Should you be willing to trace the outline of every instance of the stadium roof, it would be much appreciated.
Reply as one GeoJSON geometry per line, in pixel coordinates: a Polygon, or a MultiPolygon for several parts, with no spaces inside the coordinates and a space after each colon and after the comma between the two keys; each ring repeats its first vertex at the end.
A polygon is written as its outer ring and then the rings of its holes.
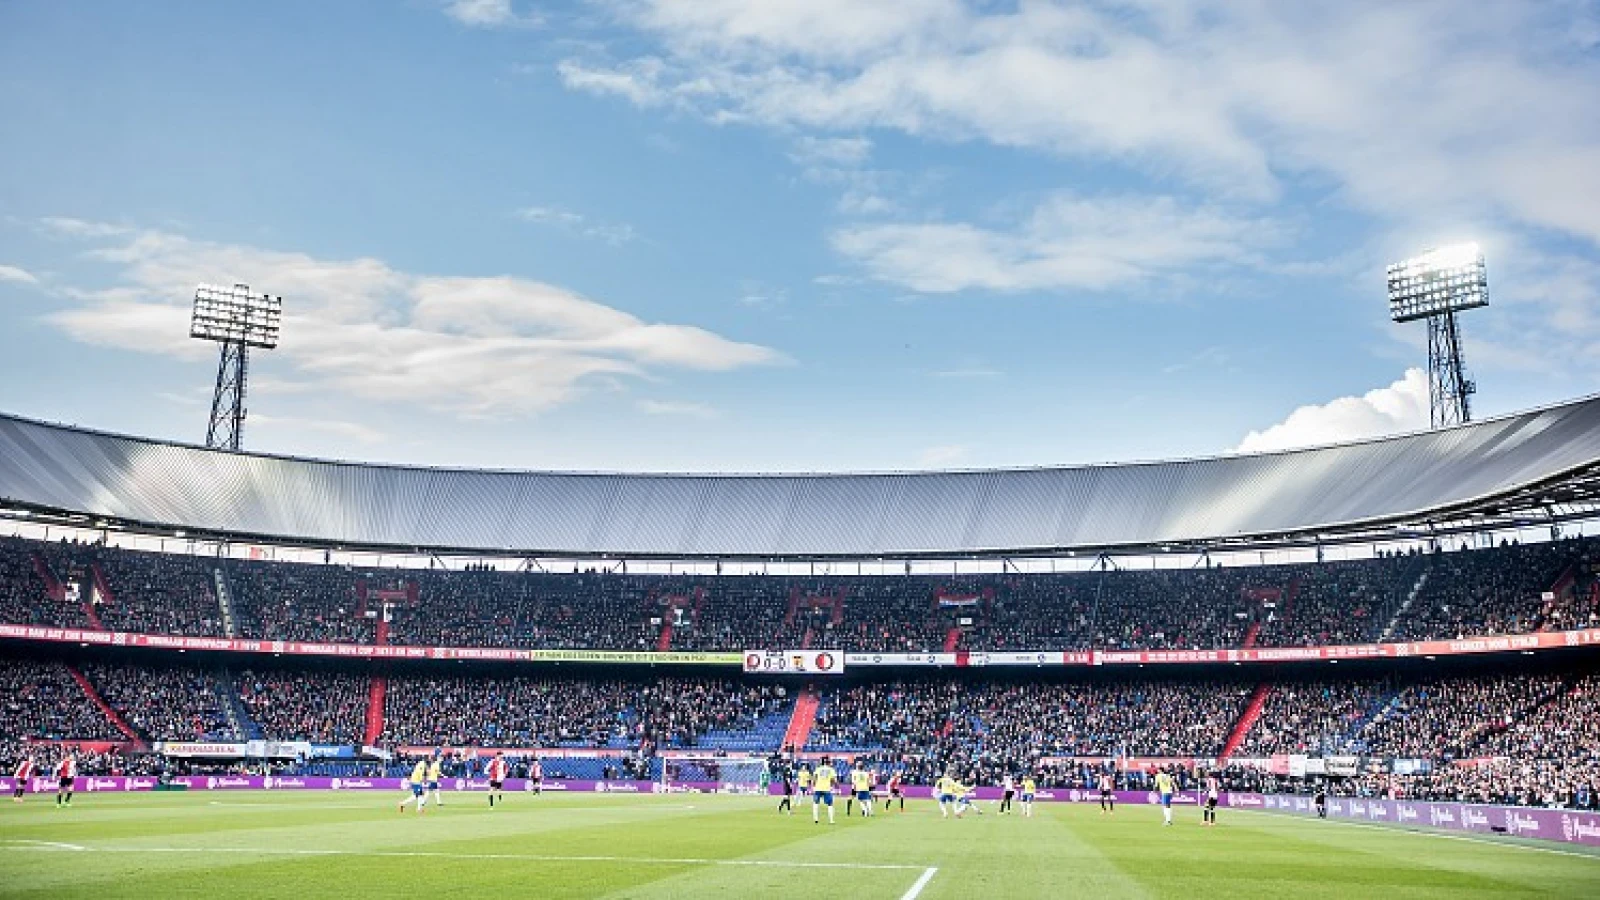
{"type": "Polygon", "coordinates": [[[222,451],[51,424],[0,414],[0,504],[8,515],[89,527],[351,549],[481,553],[568,558],[763,559],[910,559],[1238,549],[1394,539],[1595,516],[1600,495],[1600,398],[1590,398],[1454,428],[1312,449],[1162,462],[998,470],[853,474],[685,475],[470,470],[353,463],[222,451]]]}

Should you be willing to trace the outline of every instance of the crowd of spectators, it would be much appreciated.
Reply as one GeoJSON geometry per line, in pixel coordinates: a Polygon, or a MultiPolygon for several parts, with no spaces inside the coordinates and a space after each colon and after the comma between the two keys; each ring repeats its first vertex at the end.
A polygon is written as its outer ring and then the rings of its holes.
{"type": "Polygon", "coordinates": [[[0,739],[120,741],[126,739],[92,702],[64,665],[20,660],[0,661],[0,739]]]}
{"type": "Polygon", "coordinates": [[[749,729],[759,717],[781,710],[786,702],[783,688],[773,684],[754,685],[719,679],[663,678],[651,681],[524,678],[395,678],[388,681],[383,744],[390,746],[434,746],[553,747],[638,749],[647,753],[664,748],[693,748],[709,729],[736,732],[749,729]]]}
{"type": "Polygon", "coordinates": [[[1386,680],[1289,682],[1275,686],[1264,704],[1261,715],[1236,752],[1240,757],[1264,757],[1276,754],[1340,755],[1348,752],[1361,727],[1396,690],[1394,683],[1386,680]]]}
{"type": "Polygon", "coordinates": [[[1431,679],[1408,684],[1363,729],[1360,736],[1370,754],[1404,758],[1452,760],[1475,755],[1483,741],[1513,725],[1521,716],[1557,696],[1565,686],[1562,677],[1541,674],[1468,678],[1431,679]]]}
{"type": "Polygon", "coordinates": [[[1544,626],[1552,630],[1570,630],[1588,628],[1600,628],[1600,542],[1585,542],[1579,545],[1579,554],[1571,569],[1572,580],[1544,609],[1544,626]]]}
{"type": "Polygon", "coordinates": [[[213,576],[215,561],[193,556],[136,552],[109,547],[98,547],[95,557],[111,593],[97,607],[102,624],[109,630],[202,636],[222,635],[224,626],[221,609],[216,597],[213,576]]]}
{"type": "Polygon", "coordinates": [[[150,741],[238,741],[244,738],[233,726],[224,706],[224,692],[213,673],[198,669],[172,669],[100,664],[83,666],[82,671],[110,707],[128,724],[150,741]]]}
{"type": "MultiPolygon", "coordinates": [[[[1289,754],[1361,757],[1362,775],[1326,781],[1335,794],[1591,808],[1600,776],[1600,675],[1580,672],[1449,676],[1412,682],[1400,676],[1277,683],[1233,758],[1245,761],[1289,754]],[[1396,759],[1424,762],[1414,774],[1393,764],[1396,759]]],[[[899,769],[911,783],[928,783],[945,772],[986,785],[1029,771],[1048,787],[1090,788],[1109,766],[1123,789],[1144,789],[1139,759],[1207,760],[1217,757],[1249,701],[1250,682],[1185,680],[1060,682],[931,677],[825,688],[806,751],[838,753],[883,770],[899,769]]],[[[393,747],[493,747],[554,749],[557,770],[560,748],[622,750],[617,765],[637,773],[663,750],[705,747],[709,734],[773,734],[771,722],[785,723],[793,708],[787,688],[769,681],[707,678],[619,679],[396,676],[388,681],[384,744],[393,747]]],[[[148,740],[242,741],[227,712],[229,684],[236,685],[243,710],[269,739],[359,744],[365,722],[368,682],[364,677],[333,672],[246,671],[230,679],[202,669],[85,664],[81,671],[110,707],[148,740]]],[[[13,658],[0,662],[0,758],[31,751],[37,761],[59,757],[58,747],[24,748],[21,741],[123,741],[124,737],[61,664],[13,658]]],[[[1306,791],[1312,783],[1235,764],[1222,773],[1229,790],[1306,791]]],[[[112,753],[79,756],[85,774],[150,773],[160,766],[150,758],[112,753]]]]}
{"type": "Polygon", "coordinates": [[[245,637],[268,640],[371,643],[375,629],[359,607],[356,586],[363,576],[347,567],[336,565],[315,565],[253,561],[246,562],[230,561],[227,566],[228,585],[236,595],[234,610],[241,633],[245,637]]]}
{"type": "Polygon", "coordinates": [[[258,639],[372,643],[386,627],[388,642],[409,645],[641,650],[733,650],[804,645],[868,652],[1197,649],[1351,643],[1375,640],[1393,623],[1391,639],[1409,641],[1600,624],[1600,541],[1587,539],[1299,565],[964,576],[669,576],[590,571],[562,574],[492,569],[365,570],[343,565],[240,561],[129,551],[96,544],[50,543],[0,539],[0,617],[16,623],[85,626],[84,604],[53,599],[36,569],[36,555],[57,580],[92,593],[97,565],[110,589],[96,610],[108,629],[226,637],[213,572],[225,566],[237,635],[258,639]],[[809,599],[843,597],[838,609],[809,599]],[[1407,606],[1401,602],[1417,583],[1422,588],[1407,606]]]}
{"type": "Polygon", "coordinates": [[[1330,562],[1298,568],[1287,582],[1282,597],[1273,610],[1262,610],[1258,646],[1318,646],[1365,643],[1375,640],[1386,623],[1384,612],[1397,607],[1411,584],[1418,558],[1414,557],[1382,557],[1370,560],[1330,562]]]}
{"type": "Polygon", "coordinates": [[[438,646],[513,646],[535,648],[654,650],[660,632],[659,609],[653,602],[653,583],[647,577],[587,572],[565,575],[519,572],[455,572],[431,571],[415,573],[416,605],[393,610],[388,640],[398,644],[438,646]]]}
{"type": "Polygon", "coordinates": [[[1533,632],[1544,625],[1542,596],[1578,557],[1593,551],[1594,541],[1563,540],[1479,550],[1429,554],[1425,585],[1409,608],[1397,619],[1391,639],[1403,641],[1533,632]]]}
{"type": "Polygon", "coordinates": [[[980,682],[929,680],[860,685],[825,692],[807,750],[864,751],[900,761],[920,772],[952,768],[983,773],[1039,768],[1040,759],[1062,757],[1176,757],[1217,755],[1248,700],[1249,687],[1230,682],[1160,682],[1091,684],[980,682]]]}
{"type": "Polygon", "coordinates": [[[42,559],[53,545],[32,542],[6,537],[0,539],[0,618],[8,623],[82,628],[89,624],[81,602],[74,603],[64,597],[53,597],[36,570],[35,554],[42,559]]]}
{"type": "Polygon", "coordinates": [[[244,712],[268,740],[295,741],[352,746],[360,744],[364,735],[369,683],[365,677],[325,672],[309,678],[303,673],[276,671],[257,672],[246,670],[235,678],[244,712]]]}

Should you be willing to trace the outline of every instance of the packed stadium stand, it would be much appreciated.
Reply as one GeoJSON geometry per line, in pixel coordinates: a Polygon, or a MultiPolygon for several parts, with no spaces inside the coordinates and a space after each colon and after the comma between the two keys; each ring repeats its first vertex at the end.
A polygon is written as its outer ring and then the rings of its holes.
{"type": "Polygon", "coordinates": [[[341,565],[229,560],[10,539],[0,553],[0,613],[7,623],[88,627],[87,607],[108,630],[162,634],[373,644],[383,624],[386,643],[431,646],[655,650],[731,650],[790,645],[867,652],[1208,649],[1428,640],[1592,627],[1596,620],[1594,561],[1600,542],[1588,539],[1300,565],[948,577],[792,577],[749,575],[692,579],[680,576],[421,570],[367,570],[341,565]],[[46,579],[69,585],[77,571],[85,603],[55,598],[46,579]],[[229,632],[216,590],[219,574],[230,587],[235,632],[229,632]],[[82,569],[67,568],[65,560],[84,561],[82,569]]]}
{"type": "Polygon", "coordinates": [[[1122,786],[1143,787],[1153,766],[1219,771],[1231,788],[1303,792],[1314,782],[1294,768],[1315,757],[1333,792],[1593,807],[1599,771],[1600,540],[1559,533],[1600,495],[1600,400],[1587,400],[1448,430],[1311,450],[1124,466],[840,476],[637,476],[423,469],[224,453],[0,416],[0,496],[10,531],[55,539],[0,539],[0,757],[54,756],[76,746],[86,773],[272,767],[275,773],[402,771],[407,755],[445,747],[456,771],[480,771],[485,754],[504,749],[524,772],[537,752],[552,777],[666,777],[671,759],[693,760],[676,771],[714,772],[708,758],[773,758],[793,766],[826,754],[928,783],[947,771],[984,784],[1031,771],[1047,786],[1087,788],[1109,770],[1122,786]],[[852,659],[844,675],[741,674],[747,650],[852,659]],[[721,573],[722,559],[809,564],[809,574],[721,573]],[[617,560],[695,560],[699,574],[631,572],[617,560]],[[173,746],[244,747],[261,752],[222,759],[170,752],[173,746]],[[1011,554],[1074,561],[1050,573],[1010,566],[1011,554]],[[167,542],[178,553],[128,549],[127,536],[167,542]],[[1371,550],[1324,561],[1322,541],[1371,550]],[[912,574],[912,561],[945,560],[946,574],[912,574]],[[323,562],[272,561],[277,545],[323,562]],[[877,574],[850,574],[849,560],[878,562],[877,574]],[[1534,528],[1552,539],[1519,543],[1534,528]]]}

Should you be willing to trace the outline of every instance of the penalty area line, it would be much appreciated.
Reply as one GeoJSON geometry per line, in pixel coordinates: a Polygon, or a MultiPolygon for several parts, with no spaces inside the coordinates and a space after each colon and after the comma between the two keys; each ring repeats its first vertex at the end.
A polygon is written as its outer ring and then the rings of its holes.
{"type": "Polygon", "coordinates": [[[920,895],[922,891],[937,873],[938,869],[935,867],[927,867],[922,873],[915,883],[902,895],[901,900],[915,900],[920,895]]]}
{"type": "MultiPolygon", "coordinates": [[[[1584,859],[1600,863],[1600,855],[1558,848],[1495,840],[1489,838],[1408,827],[1403,825],[1360,822],[1338,819],[1320,819],[1308,818],[1304,820],[1423,837],[1458,841],[1509,849],[1559,855],[1584,859]]],[[[1236,810],[1231,811],[1257,814],[1275,819],[1294,819],[1283,814],[1258,810],[1236,810]]]]}
{"type": "Polygon", "coordinates": [[[397,851],[306,848],[204,847],[90,847],[74,845],[35,845],[49,842],[31,842],[25,845],[9,845],[0,848],[13,851],[71,849],[103,853],[155,854],[226,854],[272,856],[408,858],[487,861],[562,862],[596,862],[647,865],[686,865],[899,871],[923,870],[923,875],[906,898],[915,898],[938,869],[909,864],[867,863],[749,859],[732,859],[590,855],[558,855],[495,853],[453,853],[441,851],[397,851]]]}

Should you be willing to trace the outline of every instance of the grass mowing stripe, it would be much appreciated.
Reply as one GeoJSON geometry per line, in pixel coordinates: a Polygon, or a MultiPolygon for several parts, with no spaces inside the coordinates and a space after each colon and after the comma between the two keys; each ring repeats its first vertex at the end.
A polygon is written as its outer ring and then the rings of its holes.
{"type": "Polygon", "coordinates": [[[8,845],[0,849],[15,851],[41,851],[45,852],[86,851],[101,853],[229,854],[269,856],[348,856],[390,858],[433,858],[437,859],[548,862],[597,862],[651,865],[703,865],[864,870],[924,870],[923,886],[937,870],[916,865],[780,860],[647,857],[584,855],[541,855],[494,853],[457,853],[437,851],[408,851],[219,847],[96,847],[39,842],[37,845],[8,845]]]}
{"type": "MultiPolygon", "coordinates": [[[[1339,819],[1322,819],[1316,821],[1350,827],[1473,843],[1477,844],[1573,857],[1600,862],[1600,854],[1493,839],[1488,837],[1480,837],[1391,824],[1357,822],[1339,819]]],[[[1256,810],[1233,810],[1233,812],[1244,813],[1291,821],[1312,821],[1289,818],[1280,813],[1267,812],[1256,810]]]]}

